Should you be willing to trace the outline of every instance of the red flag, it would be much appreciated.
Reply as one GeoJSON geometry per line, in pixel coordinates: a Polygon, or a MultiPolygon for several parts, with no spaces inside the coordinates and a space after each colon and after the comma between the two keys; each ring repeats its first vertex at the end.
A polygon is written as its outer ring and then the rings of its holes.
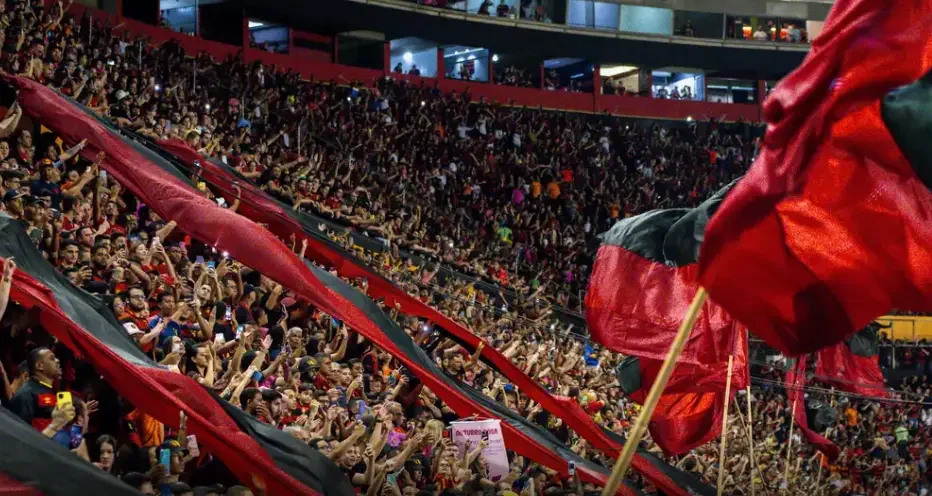
{"type": "MultiPolygon", "coordinates": [[[[699,366],[687,364],[678,364],[674,371],[654,412],[649,427],[651,437],[667,455],[679,455],[710,442],[720,435],[725,402],[733,400],[738,390],[746,388],[750,383],[747,361],[747,339],[742,338],[737,341],[733,356],[731,389],[727,399],[725,395],[728,360],[715,364],[699,366]]],[[[662,361],[639,358],[641,388],[629,395],[634,402],[643,403],[661,368],[662,361]]]]}
{"type": "Polygon", "coordinates": [[[809,428],[804,394],[803,389],[806,385],[806,372],[807,356],[801,356],[786,373],[786,385],[788,401],[795,410],[795,422],[803,436],[814,446],[824,454],[829,461],[833,461],[839,455],[840,451],[836,445],[818,433],[809,428]]]}
{"type": "Polygon", "coordinates": [[[883,108],[891,102],[887,94],[922,77],[932,66],[932,2],[916,0],[838,0],[804,63],[778,85],[765,104],[765,115],[770,125],[759,157],[745,178],[730,192],[706,231],[700,259],[700,280],[712,299],[774,347],[793,356],[836,343],[893,307],[932,311],[932,203],[932,196],[914,168],[922,164],[908,161],[897,147],[905,144],[891,135],[883,108]]]}
{"type": "Polygon", "coordinates": [[[872,326],[868,326],[850,339],[826,348],[819,350],[816,371],[821,380],[832,383],[841,390],[870,397],[889,397],[884,377],[879,367],[876,329],[872,326]]]}

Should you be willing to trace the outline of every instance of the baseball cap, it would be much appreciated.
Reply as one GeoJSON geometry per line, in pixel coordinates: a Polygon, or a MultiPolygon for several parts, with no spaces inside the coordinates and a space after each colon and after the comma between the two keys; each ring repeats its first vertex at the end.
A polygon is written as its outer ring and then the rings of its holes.
{"type": "Polygon", "coordinates": [[[5,193],[3,197],[3,202],[8,202],[26,196],[26,193],[17,192],[17,191],[10,190],[5,193]]]}
{"type": "Polygon", "coordinates": [[[172,453],[185,452],[186,448],[181,445],[177,440],[172,439],[164,442],[160,445],[159,450],[168,450],[172,453]]]}
{"type": "Polygon", "coordinates": [[[24,171],[17,169],[0,169],[0,177],[7,179],[23,179],[28,175],[24,171]]]}
{"type": "Polygon", "coordinates": [[[298,365],[298,371],[303,374],[304,374],[311,370],[311,369],[315,370],[319,369],[319,364],[317,360],[311,357],[305,357],[301,359],[298,365]]]}
{"type": "Polygon", "coordinates": [[[419,455],[416,455],[411,458],[405,462],[405,469],[409,472],[417,470],[423,471],[427,468],[426,460],[419,455]]]}
{"type": "Polygon", "coordinates": [[[116,101],[120,101],[128,96],[130,94],[126,91],[121,89],[121,90],[116,91],[115,95],[116,101]]]}

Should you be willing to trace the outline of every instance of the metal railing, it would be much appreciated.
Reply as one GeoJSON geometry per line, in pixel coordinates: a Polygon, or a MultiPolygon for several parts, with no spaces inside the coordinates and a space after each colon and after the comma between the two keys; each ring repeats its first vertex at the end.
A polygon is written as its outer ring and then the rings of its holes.
{"type": "Polygon", "coordinates": [[[809,50],[808,43],[793,43],[739,39],[725,39],[723,34],[723,39],[701,38],[686,36],[625,32],[615,28],[605,28],[541,22],[531,20],[480,14],[473,12],[451,8],[443,8],[431,5],[423,5],[413,0],[348,0],[354,2],[419,13],[437,17],[543,31],[594,36],[618,39],[688,45],[712,46],[764,50],[805,52],[809,50]]]}

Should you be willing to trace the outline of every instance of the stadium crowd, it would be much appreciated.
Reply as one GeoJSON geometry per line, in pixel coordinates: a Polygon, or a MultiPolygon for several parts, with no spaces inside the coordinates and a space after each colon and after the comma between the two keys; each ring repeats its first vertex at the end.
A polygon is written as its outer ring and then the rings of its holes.
{"type": "MultiPolygon", "coordinates": [[[[581,332],[553,318],[551,305],[580,308],[596,236],[621,217],[654,208],[693,205],[746,169],[756,145],[747,127],[714,122],[678,129],[630,124],[607,116],[583,117],[534,109],[511,108],[389,79],[367,82],[301,82],[295,74],[234,59],[215,61],[203,53],[192,60],[173,42],[157,47],[105,26],[96,26],[88,46],[88,20],[69,17],[62,4],[9,0],[0,18],[6,22],[1,69],[53,86],[124,127],[153,138],[181,138],[206,155],[232,165],[272,196],[382,239],[387,249],[374,253],[355,245],[346,231],[328,234],[410,292],[468,327],[554,393],[575,398],[601,425],[622,433],[639,408],[622,396],[613,374],[620,357],[588,344],[581,332]],[[440,264],[482,277],[519,296],[509,307],[491,306],[495,296],[457,278],[436,278],[440,264]],[[406,251],[428,257],[431,263],[419,265],[406,251]]],[[[337,463],[360,492],[397,495],[476,494],[588,494],[596,489],[573,478],[565,480],[509,451],[510,476],[490,481],[482,445],[457,447],[446,433],[455,413],[381,349],[255,271],[186,237],[174,221],[158,218],[97,165],[75,157],[84,143],[60,143],[52,133],[36,134],[15,104],[0,125],[0,163],[4,214],[19,219],[38,249],[73,283],[106,300],[137,345],[159,363],[191,377],[254,416],[308,443],[337,463]]],[[[16,262],[6,261],[0,285],[0,356],[4,406],[80,457],[152,495],[158,487],[181,494],[249,494],[244,486],[188,439],[184,427],[175,433],[123,400],[95,372],[43,329],[36,315],[7,300],[16,262]],[[53,408],[35,401],[48,391],[72,391],[74,405],[53,408]],[[173,453],[168,468],[158,463],[158,448],[173,453]]],[[[821,464],[809,445],[789,434],[790,413],[777,368],[759,368],[749,413],[743,397],[730,422],[727,492],[749,495],[751,466],[744,421],[750,421],[756,437],[753,483],[763,490],[837,494],[926,494],[930,482],[928,438],[932,423],[927,376],[907,382],[893,404],[812,389],[809,403],[828,402],[840,413],[828,436],[845,449],[836,464],[821,464]]],[[[452,375],[554,433],[580,455],[610,466],[611,462],[463,348],[448,340],[428,340],[430,324],[387,308],[392,317],[452,375]]],[[[717,442],[668,461],[714,485],[720,465],[717,442]]],[[[651,493],[652,486],[632,473],[629,480],[651,493]]],[[[220,195],[204,182],[204,195],[220,195]]],[[[288,241],[301,256],[306,247],[288,241]]],[[[348,281],[365,291],[365,280],[348,281]]]]}

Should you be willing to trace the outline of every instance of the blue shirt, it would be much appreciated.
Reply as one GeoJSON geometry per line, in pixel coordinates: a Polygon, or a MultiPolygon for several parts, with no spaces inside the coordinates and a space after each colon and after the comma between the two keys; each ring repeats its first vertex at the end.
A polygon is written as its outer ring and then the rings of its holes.
{"type": "MultiPolygon", "coordinates": [[[[173,336],[181,336],[181,325],[174,321],[169,321],[161,332],[158,341],[159,346],[161,346],[173,336]]],[[[150,330],[155,328],[163,319],[163,317],[159,315],[150,319],[148,325],[150,330]]]]}

